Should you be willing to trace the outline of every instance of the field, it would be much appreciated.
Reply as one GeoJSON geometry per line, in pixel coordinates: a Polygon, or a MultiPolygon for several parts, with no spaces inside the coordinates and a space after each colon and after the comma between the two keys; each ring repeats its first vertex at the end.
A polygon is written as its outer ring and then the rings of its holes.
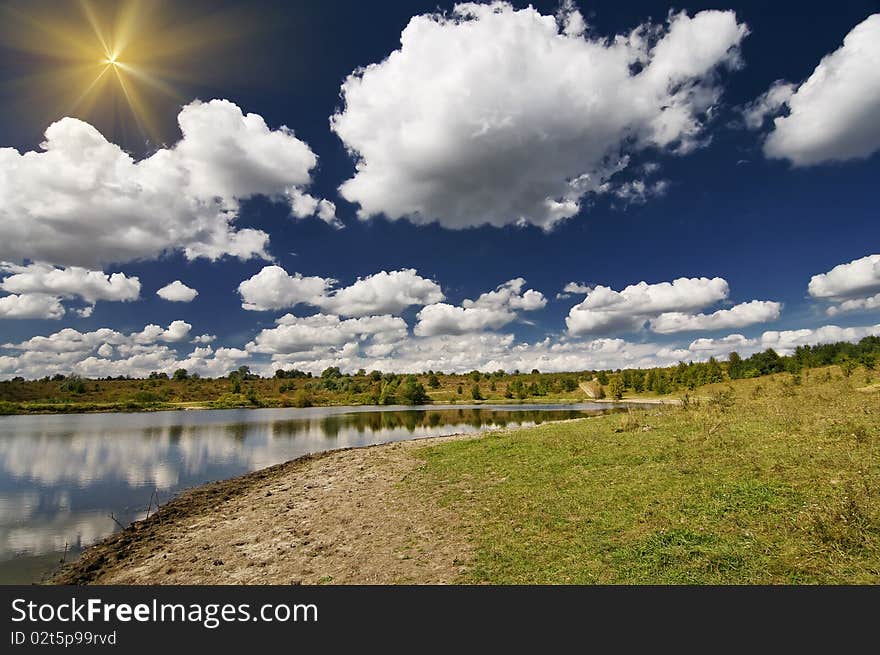
{"type": "Polygon", "coordinates": [[[473,544],[474,554],[464,581],[483,583],[880,583],[880,391],[871,373],[860,368],[845,377],[836,366],[793,375],[785,374],[700,388],[700,400],[675,407],[545,426],[534,429],[431,447],[418,452],[424,463],[411,491],[439,496],[441,507],[458,515],[473,544]]]}
{"type": "Polygon", "coordinates": [[[58,583],[302,583],[691,584],[879,584],[880,576],[880,391],[876,373],[863,367],[829,367],[705,385],[682,397],[680,404],[467,437],[408,442],[313,456],[242,477],[197,488],[92,549],[55,579],[58,583]]]}

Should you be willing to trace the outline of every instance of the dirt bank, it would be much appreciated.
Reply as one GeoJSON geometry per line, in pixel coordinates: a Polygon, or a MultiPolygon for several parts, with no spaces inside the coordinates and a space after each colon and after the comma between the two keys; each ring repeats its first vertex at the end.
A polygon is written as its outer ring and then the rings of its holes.
{"type": "Polygon", "coordinates": [[[357,584],[411,583],[453,583],[465,570],[470,548],[456,526],[456,517],[423,494],[416,494],[401,484],[421,463],[412,455],[414,449],[440,440],[474,438],[478,435],[459,435],[323,453],[309,456],[229,480],[212,483],[186,491],[148,519],[136,523],[87,550],[77,561],[65,567],[50,580],[57,584],[291,584],[334,583],[357,584]]]}

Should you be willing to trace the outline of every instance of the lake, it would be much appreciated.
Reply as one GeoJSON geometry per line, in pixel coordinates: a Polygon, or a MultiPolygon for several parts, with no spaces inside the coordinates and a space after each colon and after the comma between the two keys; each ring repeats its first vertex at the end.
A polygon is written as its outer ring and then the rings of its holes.
{"type": "Polygon", "coordinates": [[[546,421],[575,418],[615,410],[607,404],[585,403],[573,405],[436,405],[412,407],[386,406],[262,409],[16,416],[0,416],[0,584],[39,582],[63,560],[76,557],[83,549],[133,521],[144,518],[149,504],[164,503],[183,489],[214,480],[232,477],[308,454],[333,449],[488,430],[508,426],[530,426],[546,421]]]}

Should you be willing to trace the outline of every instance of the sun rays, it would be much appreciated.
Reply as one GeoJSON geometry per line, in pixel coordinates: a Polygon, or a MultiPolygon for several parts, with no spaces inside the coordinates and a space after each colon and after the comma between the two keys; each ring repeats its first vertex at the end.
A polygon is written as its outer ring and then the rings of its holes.
{"type": "Polygon", "coordinates": [[[191,3],[185,9],[157,0],[79,0],[66,3],[13,3],[0,10],[2,45],[21,58],[23,74],[8,83],[14,90],[11,94],[22,106],[20,115],[39,119],[43,125],[64,116],[74,116],[91,122],[107,133],[132,140],[161,143],[169,137],[168,115],[176,115],[161,109],[176,106],[190,99],[184,93],[185,87],[200,83],[200,70],[206,59],[217,53],[219,47],[244,34],[254,24],[222,11],[198,12],[191,3]]]}

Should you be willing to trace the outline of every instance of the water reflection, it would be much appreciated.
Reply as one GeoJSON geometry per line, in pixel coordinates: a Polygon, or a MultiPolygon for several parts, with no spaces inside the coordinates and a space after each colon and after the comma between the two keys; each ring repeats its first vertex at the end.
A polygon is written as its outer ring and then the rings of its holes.
{"type": "Polygon", "coordinates": [[[143,517],[152,492],[157,491],[163,502],[183,488],[240,474],[321,450],[514,426],[533,425],[548,420],[568,419],[607,410],[607,406],[587,404],[572,406],[514,406],[387,408],[330,408],[164,412],[137,414],[109,414],[0,417],[0,583],[27,582],[54,565],[64,552],[73,554],[113,532],[118,526],[143,517]]]}

